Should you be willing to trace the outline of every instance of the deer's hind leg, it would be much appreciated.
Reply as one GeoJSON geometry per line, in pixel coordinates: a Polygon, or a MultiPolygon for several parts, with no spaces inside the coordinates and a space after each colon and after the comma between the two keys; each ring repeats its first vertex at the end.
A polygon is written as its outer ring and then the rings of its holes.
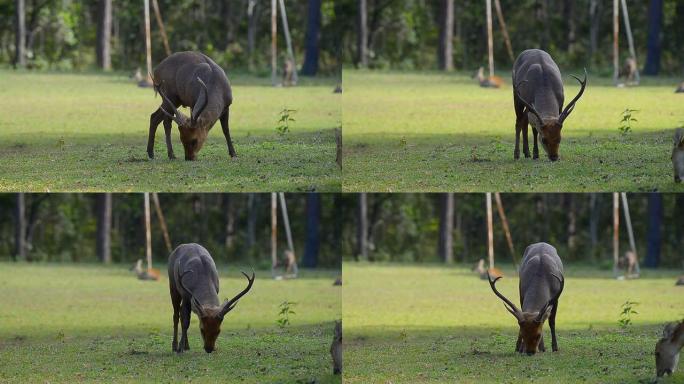
{"type": "Polygon", "coordinates": [[[514,105],[516,116],[516,123],[515,127],[516,131],[516,137],[514,155],[514,159],[519,159],[520,155],[520,134],[524,131],[524,138],[523,136],[524,144],[524,152],[527,158],[529,155],[529,150],[527,144],[527,132],[528,120],[527,115],[524,110],[524,105],[518,101],[516,96],[514,96],[514,105]]]}
{"type": "Polygon", "coordinates": [[[162,111],[160,107],[154,112],[150,116],[150,123],[148,139],[147,152],[150,159],[154,159],[154,144],[156,131],[158,126],[164,119],[165,116],[162,111]]]}
{"type": "Polygon", "coordinates": [[[549,325],[551,333],[552,339],[552,349],[553,353],[558,351],[558,347],[555,329],[555,323],[556,313],[558,304],[557,300],[554,304],[553,302],[553,307],[551,313],[549,317],[549,325]]]}
{"type": "Polygon", "coordinates": [[[176,158],[173,150],[171,139],[172,125],[172,120],[169,116],[164,116],[163,125],[164,125],[166,145],[167,149],[167,152],[169,159],[174,159],[176,158]]]}
{"type": "Polygon", "coordinates": [[[230,157],[233,158],[238,157],[235,150],[230,136],[229,127],[229,107],[227,107],[223,114],[220,117],[220,121],[222,128],[227,144],[230,157]]]}
{"type": "Polygon", "coordinates": [[[181,337],[179,345],[177,349],[177,353],[182,353],[183,350],[189,350],[189,345],[187,333],[190,324],[191,310],[190,299],[183,298],[182,303],[180,309],[181,331],[181,337]]]}
{"type": "Polygon", "coordinates": [[[178,325],[180,317],[181,303],[181,296],[172,286],[170,289],[171,298],[174,312],[173,315],[173,321],[174,329],[172,347],[172,352],[177,352],[178,348],[178,341],[177,337],[178,331],[178,325]]]}

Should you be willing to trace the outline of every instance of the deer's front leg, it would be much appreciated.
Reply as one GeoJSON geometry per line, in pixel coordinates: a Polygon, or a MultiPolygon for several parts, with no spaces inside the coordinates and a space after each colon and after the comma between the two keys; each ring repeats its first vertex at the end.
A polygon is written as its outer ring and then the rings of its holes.
{"type": "Polygon", "coordinates": [[[220,117],[220,120],[222,128],[227,144],[230,157],[233,158],[238,157],[235,150],[230,136],[229,127],[229,106],[225,111],[220,117]]]}
{"type": "Polygon", "coordinates": [[[158,126],[164,118],[163,111],[162,113],[161,108],[160,108],[150,115],[150,123],[148,139],[147,152],[150,159],[154,159],[154,145],[156,130],[158,126]]]}
{"type": "Polygon", "coordinates": [[[172,347],[172,352],[177,352],[178,348],[178,341],[177,337],[178,331],[178,324],[180,316],[181,301],[182,299],[180,295],[171,287],[171,295],[173,310],[174,311],[173,316],[173,325],[174,329],[172,347]]]}
{"type": "Polygon", "coordinates": [[[171,159],[176,159],[172,146],[171,138],[172,126],[172,122],[171,118],[165,117],[163,121],[164,128],[165,132],[165,137],[167,149],[168,158],[171,159]]]}
{"type": "Polygon", "coordinates": [[[520,155],[520,151],[519,146],[521,130],[522,130],[519,123],[517,121],[516,123],[516,128],[515,126],[516,132],[515,145],[514,154],[514,158],[515,160],[519,159],[520,155]]]}
{"type": "Polygon", "coordinates": [[[525,352],[523,350],[522,336],[519,333],[518,338],[516,344],[516,352],[521,353],[525,352]]]}
{"type": "Polygon", "coordinates": [[[558,303],[557,300],[553,305],[552,311],[549,317],[549,326],[551,331],[552,341],[552,349],[553,353],[558,351],[558,347],[555,329],[555,320],[558,303]]]}
{"type": "Polygon", "coordinates": [[[526,124],[522,127],[523,141],[523,151],[525,158],[529,158],[530,156],[529,146],[528,139],[528,124],[526,124]]]}
{"type": "Polygon", "coordinates": [[[537,141],[538,132],[534,126],[532,127],[533,137],[533,159],[537,159],[539,158],[538,139],[537,141]]]}

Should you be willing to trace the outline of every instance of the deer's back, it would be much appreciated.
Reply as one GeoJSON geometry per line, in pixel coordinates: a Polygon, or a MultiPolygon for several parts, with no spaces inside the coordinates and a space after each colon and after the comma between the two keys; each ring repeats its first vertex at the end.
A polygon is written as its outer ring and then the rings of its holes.
{"type": "Polygon", "coordinates": [[[519,271],[520,281],[520,296],[523,303],[523,311],[532,308],[538,310],[551,298],[560,290],[560,283],[559,279],[563,279],[563,267],[562,262],[554,246],[541,242],[529,245],[524,252],[519,271]]]}
{"type": "Polygon", "coordinates": [[[539,108],[538,104],[553,101],[553,108],[560,110],[562,106],[564,97],[562,80],[560,71],[557,65],[547,52],[537,49],[531,49],[523,51],[514,62],[512,81],[514,86],[520,85],[518,90],[524,99],[535,104],[535,107],[539,108]],[[552,98],[555,100],[539,100],[540,96],[542,98],[552,98]]]}
{"type": "Polygon", "coordinates": [[[219,305],[217,295],[219,288],[218,279],[218,275],[215,264],[209,253],[205,248],[198,244],[191,243],[179,245],[169,256],[168,267],[170,286],[178,292],[184,297],[193,296],[211,301],[211,304],[205,300],[200,302],[204,304],[209,304],[219,305]]]}

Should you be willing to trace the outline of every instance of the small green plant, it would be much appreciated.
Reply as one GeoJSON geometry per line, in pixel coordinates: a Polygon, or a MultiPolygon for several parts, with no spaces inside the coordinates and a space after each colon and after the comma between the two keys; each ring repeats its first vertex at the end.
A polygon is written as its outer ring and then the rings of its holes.
{"type": "Polygon", "coordinates": [[[640,303],[628,300],[622,304],[621,308],[622,308],[618,322],[618,323],[623,329],[627,327],[632,324],[631,316],[639,313],[633,309],[640,303]]]}
{"type": "Polygon", "coordinates": [[[627,108],[621,113],[622,117],[618,129],[620,133],[623,137],[629,134],[632,130],[632,123],[638,121],[634,116],[639,110],[627,108]]]}
{"type": "Polygon", "coordinates": [[[278,124],[276,127],[276,131],[279,135],[283,136],[290,131],[290,122],[295,122],[296,120],[292,117],[297,111],[293,109],[289,109],[286,107],[280,111],[279,116],[278,124]]]}
{"type": "Polygon", "coordinates": [[[276,321],[280,328],[284,328],[290,324],[290,315],[296,314],[292,308],[298,303],[292,302],[286,300],[279,305],[279,317],[276,321]]]}

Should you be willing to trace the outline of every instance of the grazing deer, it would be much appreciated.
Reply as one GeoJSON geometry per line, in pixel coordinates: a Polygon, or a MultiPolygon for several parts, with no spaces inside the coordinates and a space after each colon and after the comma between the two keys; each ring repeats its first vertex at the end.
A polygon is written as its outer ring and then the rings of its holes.
{"type": "Polygon", "coordinates": [[[504,83],[503,79],[499,76],[495,76],[485,77],[484,74],[484,67],[479,67],[479,68],[472,77],[477,79],[480,86],[487,88],[500,88],[504,83]]]}
{"type": "Polygon", "coordinates": [[[675,91],[675,93],[684,93],[684,81],[680,83],[678,87],[675,91]]]}
{"type": "Polygon", "coordinates": [[[153,268],[143,269],[142,264],[142,260],[138,259],[136,263],[130,270],[134,272],[140,280],[152,280],[156,281],[159,280],[161,274],[159,269],[153,268]]]}
{"type": "Polygon", "coordinates": [[[335,321],[334,335],[330,350],[333,362],[333,373],[336,375],[340,375],[342,372],[342,363],[343,365],[342,356],[342,321],[335,321]]]}
{"type": "Polygon", "coordinates": [[[563,110],[564,99],[563,85],[559,68],[548,53],[537,49],[530,49],[523,52],[519,55],[514,64],[512,80],[513,80],[514,105],[516,114],[516,140],[514,154],[514,159],[519,159],[520,155],[519,144],[521,131],[523,135],[523,151],[526,158],[530,157],[528,142],[528,125],[532,125],[533,137],[533,159],[539,159],[539,153],[537,143],[537,135],[541,136],[541,144],[549,159],[554,162],[559,159],[559,145],[561,141],[561,130],[566,119],[575,107],[576,103],[583,94],[587,83],[587,74],[585,69],[584,81],[571,74],[582,85],[579,92],[563,110]]]}
{"type": "Polygon", "coordinates": [[[485,268],[485,264],[484,259],[480,259],[477,265],[471,270],[477,273],[482,280],[487,279],[490,277],[496,278],[503,277],[503,273],[499,269],[495,268],[488,268],[490,269],[485,268]]]}
{"type": "Polygon", "coordinates": [[[495,286],[497,280],[502,278],[488,279],[491,288],[496,296],[503,300],[506,308],[516,319],[519,325],[519,333],[516,345],[516,352],[532,355],[539,351],[544,352],[545,348],[543,340],[543,324],[548,318],[552,339],[552,349],[555,353],[558,349],[555,328],[555,319],[558,306],[558,300],[564,288],[563,268],[562,263],[554,247],[545,243],[536,243],[527,247],[524,253],[519,272],[520,280],[519,288],[522,311],[497,290],[495,286]]]}
{"type": "Polygon", "coordinates": [[[637,65],[636,60],[632,57],[626,58],[622,68],[620,69],[619,73],[619,77],[625,78],[627,84],[635,84],[637,71],[637,65]]]}
{"type": "Polygon", "coordinates": [[[673,141],[673,145],[674,145],[672,153],[671,158],[673,164],[674,172],[674,182],[680,183],[684,178],[684,127],[676,129],[673,141]]]}
{"type": "Polygon", "coordinates": [[[215,342],[220,332],[220,327],[225,315],[237,305],[239,299],[251,290],[255,277],[254,271],[251,278],[245,273],[241,272],[248,280],[248,286],[233,298],[221,304],[218,296],[219,288],[218,274],[213,259],[205,248],[197,244],[181,244],[169,255],[168,266],[170,292],[174,313],[173,317],[174,331],[172,350],[179,353],[189,349],[187,333],[190,324],[191,310],[198,316],[200,329],[204,344],[204,350],[210,354],[215,348],[215,342]],[[177,339],[178,322],[180,318],[181,324],[181,338],[179,343],[177,339]]]}
{"type": "Polygon", "coordinates": [[[657,377],[661,377],[666,374],[670,375],[676,370],[679,359],[680,352],[684,344],[684,319],[678,323],[671,323],[666,325],[663,330],[663,337],[657,342],[655,351],[657,377]]]}

